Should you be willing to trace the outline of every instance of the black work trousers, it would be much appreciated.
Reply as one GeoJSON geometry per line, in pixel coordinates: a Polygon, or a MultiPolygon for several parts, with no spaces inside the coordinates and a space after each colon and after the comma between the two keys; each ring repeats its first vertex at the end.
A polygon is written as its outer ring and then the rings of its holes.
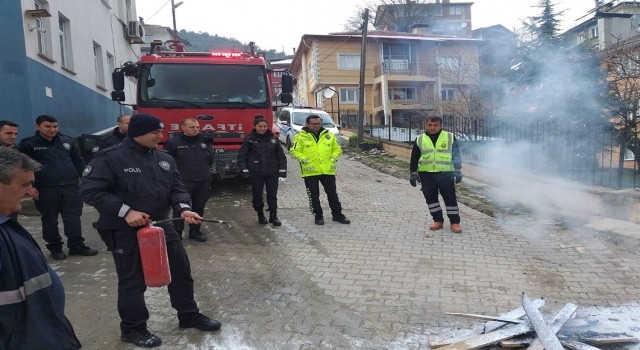
{"type": "Polygon", "coordinates": [[[319,184],[323,184],[322,185],[326,194],[333,218],[342,218],[342,207],[338,197],[336,183],[336,179],[335,175],[319,175],[313,176],[304,177],[305,184],[310,203],[310,210],[317,217],[323,217],[323,211],[320,203],[319,194],[319,184]]]}
{"type": "Polygon", "coordinates": [[[83,203],[79,193],[79,189],[77,185],[66,185],[62,186],[41,186],[37,188],[39,195],[39,199],[35,201],[35,205],[41,216],[43,239],[47,242],[46,247],[51,251],[58,251],[62,249],[63,244],[58,227],[58,215],[62,217],[64,233],[67,238],[67,244],[68,248],[73,249],[81,247],[84,243],[84,238],[82,237],[81,218],[83,203]]]}
{"type": "Polygon", "coordinates": [[[439,203],[438,194],[442,195],[446,208],[447,215],[451,224],[460,223],[459,209],[456,196],[453,172],[418,172],[422,185],[422,191],[434,222],[444,222],[443,211],[439,203]]]}
{"type": "MultiPolygon", "coordinates": [[[[144,294],[147,288],[145,283],[137,239],[137,229],[113,230],[114,248],[112,252],[118,278],[118,298],[117,307],[121,319],[120,326],[122,334],[135,330],[142,331],[146,330],[149,313],[144,298],[144,294]]],[[[165,231],[168,258],[171,276],[171,283],[167,286],[172,308],[177,309],[179,321],[185,319],[199,311],[194,298],[194,282],[192,278],[189,259],[180,239],[172,225],[162,224],[161,226],[165,231]]]]}
{"type": "Polygon", "coordinates": [[[271,214],[275,215],[277,211],[277,206],[278,176],[269,176],[251,175],[252,195],[252,207],[258,212],[263,211],[264,204],[263,195],[263,190],[266,186],[267,205],[271,214]]]}
{"type": "MultiPolygon", "coordinates": [[[[206,180],[204,181],[185,181],[184,184],[186,191],[191,195],[191,210],[197,213],[203,217],[205,206],[210,196],[210,192],[211,180],[206,180]]],[[[184,220],[176,220],[174,223],[174,227],[180,236],[184,228],[184,220]]],[[[200,224],[189,224],[189,233],[196,233],[200,231],[200,224]]],[[[176,218],[181,217],[179,213],[174,212],[172,217],[176,218]]]]}

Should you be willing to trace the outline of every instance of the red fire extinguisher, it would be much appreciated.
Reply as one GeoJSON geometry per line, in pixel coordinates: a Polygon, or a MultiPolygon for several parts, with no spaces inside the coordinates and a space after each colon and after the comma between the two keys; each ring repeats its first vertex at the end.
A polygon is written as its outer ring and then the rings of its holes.
{"type": "Polygon", "coordinates": [[[145,283],[149,287],[159,287],[170,284],[171,277],[168,259],[166,241],[164,231],[161,227],[154,226],[150,223],[137,231],[137,236],[145,283]]]}

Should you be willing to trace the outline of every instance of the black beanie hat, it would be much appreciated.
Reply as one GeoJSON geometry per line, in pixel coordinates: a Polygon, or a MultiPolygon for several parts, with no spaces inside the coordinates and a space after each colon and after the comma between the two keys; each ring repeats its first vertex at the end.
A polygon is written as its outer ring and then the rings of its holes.
{"type": "Polygon", "coordinates": [[[155,131],[159,129],[164,129],[164,125],[161,120],[154,116],[149,114],[143,113],[139,113],[141,114],[136,114],[131,117],[128,129],[127,136],[131,138],[143,135],[150,132],[155,131]]]}

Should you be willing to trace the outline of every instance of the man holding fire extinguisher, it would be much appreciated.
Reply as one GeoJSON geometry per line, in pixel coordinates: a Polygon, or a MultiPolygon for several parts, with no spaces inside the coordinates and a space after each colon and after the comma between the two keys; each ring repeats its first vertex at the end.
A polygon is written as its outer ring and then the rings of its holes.
{"type": "MultiPolygon", "coordinates": [[[[101,237],[113,255],[118,277],[118,310],[121,320],[121,340],[142,347],[155,347],[161,345],[161,339],[147,330],[147,322],[149,315],[144,299],[144,293],[146,289],[136,231],[151,221],[169,219],[172,208],[188,224],[201,224],[202,217],[190,209],[190,198],[183,185],[174,159],[167,153],[155,149],[162,137],[163,123],[152,115],[141,113],[131,118],[127,136],[122,143],[98,153],[84,171],[80,189],[83,200],[97,209],[100,215],[97,224],[101,237]]],[[[209,331],[221,329],[221,323],[201,314],[194,299],[194,289],[189,260],[180,238],[172,224],[166,223],[157,225],[164,228],[170,272],[172,279],[168,287],[172,307],[178,311],[179,327],[184,328],[194,328],[209,331]]]]}

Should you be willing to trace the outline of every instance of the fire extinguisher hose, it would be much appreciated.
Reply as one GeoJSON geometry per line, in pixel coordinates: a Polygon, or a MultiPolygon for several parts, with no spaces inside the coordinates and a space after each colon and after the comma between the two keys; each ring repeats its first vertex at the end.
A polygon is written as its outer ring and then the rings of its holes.
{"type": "MultiPolygon", "coordinates": [[[[167,219],[155,221],[153,221],[149,222],[153,225],[156,225],[160,223],[170,222],[174,221],[183,220],[185,219],[179,218],[173,218],[171,219],[167,219]]],[[[216,223],[226,224],[230,227],[231,227],[230,223],[226,221],[214,219],[202,219],[201,221],[205,222],[216,223]]]]}

